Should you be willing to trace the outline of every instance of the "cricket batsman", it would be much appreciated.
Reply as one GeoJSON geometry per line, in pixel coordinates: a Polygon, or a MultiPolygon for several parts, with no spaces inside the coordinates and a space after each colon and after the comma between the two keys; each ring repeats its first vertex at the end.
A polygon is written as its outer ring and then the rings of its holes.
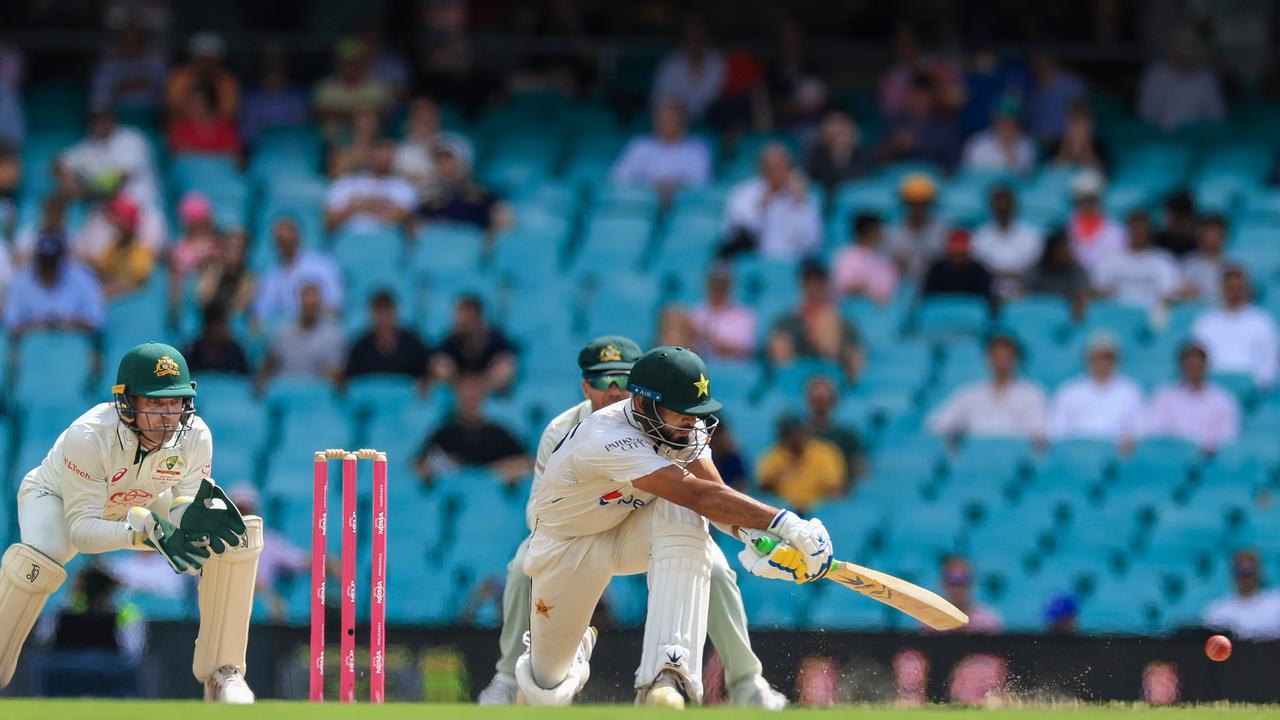
{"type": "Polygon", "coordinates": [[[20,542],[7,548],[0,563],[0,689],[11,681],[23,643],[47,600],[67,578],[65,564],[79,553],[97,554],[121,550],[158,551],[176,572],[199,576],[198,601],[200,623],[194,651],[193,673],[203,685],[205,701],[247,704],[255,699],[244,679],[246,650],[257,565],[263,542],[262,519],[241,514],[224,492],[211,481],[212,437],[207,425],[195,414],[195,389],[184,357],[172,346],[153,342],[134,347],[120,359],[112,402],[100,403],[74,421],[61,435],[41,464],[26,474],[17,494],[20,542]]]}
{"type": "Polygon", "coordinates": [[[603,408],[575,424],[553,450],[532,492],[533,529],[523,568],[532,581],[529,646],[516,663],[516,683],[528,704],[567,706],[586,684],[596,635],[588,620],[612,576],[647,572],[649,589],[642,655],[635,682],[638,704],[677,708],[702,699],[701,668],[716,547],[708,533],[707,521],[745,541],[764,531],[782,540],[766,555],[748,546],[738,556],[748,571],[761,576],[803,583],[824,577],[832,567],[832,543],[821,522],[761,503],[724,485],[713,463],[708,444],[722,406],[712,395],[708,367],[693,350],[663,345],[644,353],[633,365],[628,381],[629,398],[603,408]]]}
{"type": "MultiPolygon", "coordinates": [[[[786,698],[771,687],[762,675],[762,664],[752,650],[747,630],[747,620],[736,578],[719,546],[712,543],[707,633],[723,659],[729,698],[734,704],[776,710],[786,707],[786,698]]],[[[579,351],[578,364],[583,376],[582,389],[585,400],[555,417],[543,431],[538,445],[531,498],[526,510],[527,521],[533,530],[533,499],[552,450],[579,423],[596,411],[629,398],[629,373],[642,352],[635,342],[623,336],[601,336],[590,341],[579,351]]],[[[523,568],[529,542],[526,538],[509,564],[503,596],[503,625],[500,639],[501,653],[494,679],[479,695],[480,704],[511,704],[516,698],[515,665],[524,648],[523,638],[529,629],[530,608],[530,581],[523,568]]]]}

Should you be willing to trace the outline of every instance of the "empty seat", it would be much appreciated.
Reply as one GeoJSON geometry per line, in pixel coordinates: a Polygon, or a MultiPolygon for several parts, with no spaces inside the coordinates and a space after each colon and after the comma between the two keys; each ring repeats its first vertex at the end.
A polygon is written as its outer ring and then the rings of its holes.
{"type": "Polygon", "coordinates": [[[989,308],[984,299],[966,295],[940,296],[935,295],[927,298],[922,302],[916,320],[917,331],[924,336],[934,338],[953,337],[957,335],[980,335],[987,328],[989,308]]]}

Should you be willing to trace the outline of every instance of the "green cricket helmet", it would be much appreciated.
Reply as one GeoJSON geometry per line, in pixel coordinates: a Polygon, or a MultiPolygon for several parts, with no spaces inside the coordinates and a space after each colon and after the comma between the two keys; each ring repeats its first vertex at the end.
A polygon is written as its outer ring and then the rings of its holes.
{"type": "Polygon", "coordinates": [[[696,458],[708,443],[719,421],[715,416],[724,406],[711,395],[711,380],[705,362],[692,350],[676,346],[659,346],[643,354],[632,368],[628,390],[640,399],[636,402],[634,414],[638,422],[637,427],[654,440],[671,448],[681,460],[690,461],[696,458]],[[693,417],[697,420],[693,425],[673,425],[662,418],[658,408],[693,417]]]}
{"type": "MultiPolygon", "coordinates": [[[[134,406],[132,398],[143,397],[151,399],[183,398],[178,427],[179,434],[188,430],[195,413],[194,399],[196,395],[195,384],[191,379],[187,363],[182,353],[170,345],[154,341],[138,345],[126,352],[119,363],[115,384],[112,389],[118,413],[123,420],[137,431],[136,422],[139,412],[134,406]]],[[[150,412],[146,414],[160,416],[174,413],[150,412]]]]}

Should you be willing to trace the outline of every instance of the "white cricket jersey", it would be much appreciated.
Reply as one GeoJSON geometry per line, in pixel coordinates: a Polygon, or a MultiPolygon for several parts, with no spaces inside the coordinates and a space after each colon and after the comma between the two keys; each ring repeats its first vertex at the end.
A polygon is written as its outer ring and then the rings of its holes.
{"type": "Polygon", "coordinates": [[[194,495],[203,479],[211,476],[212,437],[208,426],[198,417],[192,418],[192,428],[178,440],[138,458],[138,436],[120,422],[114,403],[98,404],[74,421],[59,437],[42,463],[27,473],[20,486],[19,495],[38,493],[62,497],[71,541],[82,553],[100,553],[131,547],[130,531],[123,521],[129,509],[136,506],[150,507],[167,490],[171,497],[194,495]]]}
{"type": "Polygon", "coordinates": [[[531,532],[534,526],[533,500],[540,484],[540,480],[548,460],[557,444],[568,435],[569,431],[578,423],[593,413],[589,399],[584,401],[564,411],[549,422],[541,434],[537,449],[534,470],[529,499],[526,505],[526,521],[531,532]]]}

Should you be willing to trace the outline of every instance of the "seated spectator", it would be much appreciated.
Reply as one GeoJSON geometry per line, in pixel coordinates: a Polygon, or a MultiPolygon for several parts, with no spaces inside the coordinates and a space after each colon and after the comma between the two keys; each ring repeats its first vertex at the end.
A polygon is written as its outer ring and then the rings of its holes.
{"type": "Polygon", "coordinates": [[[748,475],[746,462],[730,423],[721,416],[721,421],[709,442],[714,464],[725,484],[741,492],[747,492],[748,475]]]}
{"type": "Polygon", "coordinates": [[[404,138],[395,150],[394,171],[409,180],[417,189],[421,198],[431,197],[438,192],[436,185],[438,181],[433,155],[436,145],[448,144],[459,149],[460,155],[469,158],[475,155],[468,140],[460,134],[442,129],[439,106],[431,99],[425,96],[413,99],[409,104],[404,138]]]}
{"type": "Polygon", "coordinates": [[[417,379],[424,390],[429,374],[429,352],[427,346],[415,331],[402,325],[398,316],[396,299],[390,292],[383,290],[374,294],[370,303],[370,329],[352,345],[346,360],[345,379],[369,375],[403,375],[417,379]]]}
{"type": "Polygon", "coordinates": [[[1085,350],[1085,366],[1088,374],[1063,384],[1054,395],[1049,411],[1048,434],[1050,439],[1089,438],[1116,441],[1127,448],[1140,434],[1144,399],[1140,386],[1129,378],[1116,373],[1120,346],[1118,341],[1109,331],[1099,330],[1090,335],[1085,350]]]}
{"type": "Polygon", "coordinates": [[[262,71],[258,86],[245,94],[243,116],[241,120],[241,135],[247,144],[254,144],[264,131],[279,128],[298,127],[306,124],[310,116],[307,94],[290,80],[283,50],[277,47],[268,47],[264,53],[262,71]]]}
{"type": "Polygon", "coordinates": [[[728,242],[721,250],[721,255],[730,256],[741,252],[758,251],[766,260],[795,261],[813,256],[822,244],[822,225],[819,207],[812,196],[802,175],[794,168],[790,152],[782,144],[770,144],[761,151],[759,158],[759,176],[739,182],[731,191],[726,204],[725,224],[728,242]]]}
{"type": "Polygon", "coordinates": [[[1180,190],[1169,195],[1164,201],[1164,226],[1154,234],[1154,245],[1171,253],[1180,261],[1197,248],[1197,211],[1193,195],[1187,190],[1180,190]]]}
{"type": "Polygon", "coordinates": [[[933,179],[925,174],[913,173],[904,178],[899,187],[899,195],[904,207],[903,219],[888,230],[888,249],[896,261],[902,273],[908,278],[915,281],[920,280],[933,260],[942,253],[947,236],[947,227],[934,215],[934,205],[937,195],[937,186],[933,179]]]}
{"type": "Polygon", "coordinates": [[[481,299],[474,295],[465,295],[455,305],[453,324],[447,336],[440,344],[431,360],[433,376],[453,384],[459,377],[477,375],[482,376],[491,391],[502,391],[510,386],[517,368],[515,347],[499,329],[492,327],[486,317],[481,299]]]}
{"type": "Polygon", "coordinates": [[[673,303],[663,307],[659,314],[657,333],[657,338],[653,345],[672,345],[684,347],[694,347],[698,342],[697,332],[689,313],[682,307],[673,303]]]}
{"type": "Polygon", "coordinates": [[[375,146],[383,139],[381,119],[375,111],[365,109],[355,112],[352,117],[351,124],[330,140],[327,158],[328,175],[332,178],[338,179],[345,175],[368,171],[375,146]]]}
{"type": "Polygon", "coordinates": [[[1017,219],[1017,205],[1013,188],[1007,185],[998,185],[990,194],[991,219],[976,230],[972,240],[972,251],[974,258],[989,270],[995,277],[995,291],[1000,298],[1011,298],[1021,293],[1023,280],[1043,254],[1044,240],[1038,228],[1017,219]]]}
{"type": "Polygon", "coordinates": [[[754,310],[734,301],[732,297],[732,270],[726,263],[716,263],[709,271],[706,283],[706,301],[692,310],[689,315],[696,338],[693,346],[702,357],[708,359],[748,359],[754,357],[757,349],[757,319],[754,310]]]}
{"type": "Polygon", "coordinates": [[[848,482],[854,481],[861,475],[864,464],[863,443],[855,431],[837,420],[834,415],[840,400],[839,391],[836,384],[830,377],[819,374],[812,377],[805,385],[806,406],[808,413],[804,421],[809,432],[815,437],[828,442],[839,448],[844,458],[848,482]]]}
{"type": "Polygon", "coordinates": [[[988,301],[993,301],[993,279],[991,273],[980,263],[975,260],[971,252],[971,237],[967,230],[955,229],[950,231],[944,256],[935,261],[926,274],[921,291],[924,297],[940,295],[973,295],[988,301]]]}
{"type": "Polygon", "coordinates": [[[1075,259],[1070,240],[1064,230],[1056,229],[1047,236],[1040,259],[1027,273],[1022,284],[1027,293],[1053,295],[1062,297],[1071,303],[1074,317],[1082,317],[1085,304],[1089,295],[1091,286],[1087,272],[1075,259]]]}
{"type": "Polygon", "coordinates": [[[1087,108],[1086,98],[1087,88],[1083,80],[1075,74],[1062,68],[1053,55],[1045,51],[1039,51],[1032,59],[1032,74],[1033,84],[1028,103],[1028,127],[1033,137],[1041,143],[1052,144],[1062,139],[1066,145],[1073,143],[1082,138],[1069,139],[1071,120],[1077,108],[1087,108]]]}
{"type": "Polygon", "coordinates": [[[1072,168],[1091,169],[1101,173],[1106,171],[1109,156],[1105,144],[1097,135],[1092,111],[1087,102],[1082,100],[1073,103],[1068,111],[1065,128],[1062,133],[1061,138],[1049,146],[1046,156],[1050,163],[1056,166],[1072,168]]]}
{"type": "Polygon", "coordinates": [[[775,366],[786,365],[800,358],[812,358],[826,360],[838,366],[850,382],[860,373],[865,357],[855,329],[839,312],[833,301],[828,273],[819,263],[809,262],[800,268],[802,291],[799,304],[795,311],[776,320],[770,332],[767,349],[767,360],[775,366]]]}
{"type": "Polygon", "coordinates": [[[878,214],[863,212],[853,216],[851,223],[853,241],[836,252],[833,264],[833,291],[840,297],[867,297],[882,305],[886,304],[892,300],[897,290],[899,281],[898,270],[892,259],[883,248],[885,242],[883,224],[878,214]]]}
{"type": "Polygon", "coordinates": [[[926,52],[914,27],[904,23],[895,27],[893,39],[894,63],[883,75],[880,82],[878,97],[880,112],[886,119],[894,119],[906,114],[914,79],[922,74],[931,79],[937,90],[937,99],[942,108],[949,112],[960,109],[964,98],[963,73],[959,65],[943,56],[926,52]]]}
{"type": "Polygon", "coordinates": [[[1138,88],[1138,115],[1167,133],[1190,123],[1221,120],[1226,114],[1219,80],[1208,60],[1209,48],[1196,30],[1190,27],[1183,27],[1171,37],[1168,60],[1152,63],[1144,73],[1138,88]]]}
{"type": "Polygon", "coordinates": [[[13,261],[15,266],[24,266],[30,262],[36,244],[39,238],[51,234],[57,234],[64,237],[68,234],[66,219],[70,201],[65,195],[57,192],[51,192],[42,199],[39,217],[35,222],[29,222],[19,226],[12,242],[13,261]]]}
{"type": "Polygon", "coordinates": [[[104,215],[108,223],[107,229],[108,233],[101,241],[102,249],[96,251],[90,247],[81,247],[81,254],[87,256],[88,262],[97,273],[102,283],[104,295],[110,299],[132,292],[143,286],[149,280],[156,261],[156,251],[141,238],[141,207],[124,195],[118,195],[106,204],[104,215]]]}
{"type": "Polygon", "coordinates": [[[307,281],[300,289],[297,316],[292,322],[281,325],[273,332],[258,379],[259,394],[275,377],[306,378],[334,382],[339,379],[346,354],[346,341],[341,326],[327,314],[320,285],[307,281]]]}
{"type": "Polygon", "coordinates": [[[789,19],[778,26],[778,48],[776,61],[770,64],[767,80],[768,97],[767,104],[771,111],[773,127],[806,136],[812,133],[828,101],[828,91],[819,66],[806,53],[810,47],[801,24],[789,19]]]}
{"type": "Polygon", "coordinates": [[[878,153],[879,159],[886,162],[913,161],[931,163],[948,172],[955,166],[960,148],[960,140],[956,121],[941,108],[934,79],[927,74],[917,74],[912,80],[904,115],[890,120],[878,153]]]}
{"type": "Polygon", "coordinates": [[[137,201],[148,206],[158,206],[160,197],[155,168],[149,144],[144,135],[134,128],[118,125],[112,111],[103,107],[93,107],[90,111],[87,136],[59,154],[55,161],[55,172],[62,192],[72,198],[97,198],[113,195],[121,188],[137,201]]]}
{"type": "Polygon", "coordinates": [[[325,314],[338,314],[342,309],[344,292],[341,273],[333,259],[317,252],[302,249],[301,230],[296,221],[288,217],[280,217],[273,222],[272,231],[277,251],[277,264],[263,273],[252,312],[258,323],[271,323],[283,318],[292,317],[298,310],[298,298],[303,285],[314,284],[320,288],[322,306],[325,314]]]}
{"type": "Polygon", "coordinates": [[[80,330],[97,333],[104,321],[105,307],[101,286],[93,274],[69,256],[64,237],[58,233],[41,236],[35,245],[33,263],[17,275],[9,288],[4,308],[5,327],[14,339],[29,330],[52,329],[80,330]]]}
{"type": "Polygon", "coordinates": [[[1127,244],[1125,230],[1108,215],[1101,205],[1101,198],[1105,185],[1105,179],[1096,170],[1088,169],[1082,171],[1072,178],[1070,187],[1075,206],[1068,220],[1068,231],[1071,241],[1073,253],[1078,263],[1086,270],[1092,281],[1096,284],[1100,267],[1112,255],[1123,253],[1127,244]]]}
{"type": "Polygon", "coordinates": [[[971,634],[997,634],[1003,632],[1003,620],[997,610],[974,599],[973,595],[974,575],[968,559],[957,555],[952,555],[943,559],[940,567],[945,598],[969,616],[969,623],[963,628],[953,632],[971,634]]]}
{"type": "Polygon", "coordinates": [[[987,355],[991,373],[990,380],[977,381],[960,387],[951,393],[941,405],[928,414],[925,425],[932,434],[944,436],[970,435],[977,436],[1018,436],[1039,439],[1045,436],[1048,402],[1044,391],[1038,384],[1018,378],[1021,350],[1014,339],[1006,335],[995,335],[987,343],[987,355]]]}
{"type": "Polygon", "coordinates": [[[445,421],[424,443],[414,461],[415,470],[427,484],[460,466],[473,467],[485,467],[497,473],[505,483],[514,483],[527,475],[532,467],[528,454],[514,433],[488,419],[483,412],[486,384],[482,376],[460,376],[455,384],[453,411],[445,421]]]}
{"type": "Polygon", "coordinates": [[[417,200],[417,192],[407,180],[395,174],[393,168],[395,145],[390,139],[383,139],[375,142],[367,171],[343,175],[333,182],[326,195],[326,226],[332,232],[369,232],[381,229],[399,229],[405,226],[417,200]]]}
{"type": "Polygon", "coordinates": [[[1238,266],[1230,266],[1224,271],[1222,279],[1222,306],[1199,314],[1193,326],[1192,335],[1206,350],[1211,361],[1210,370],[1215,373],[1236,373],[1249,375],[1256,387],[1265,391],[1275,386],[1280,358],[1280,338],[1275,321],[1271,314],[1251,302],[1251,290],[1245,270],[1238,266]]]}
{"type": "Polygon", "coordinates": [[[248,236],[244,229],[235,229],[224,234],[216,250],[198,268],[195,289],[195,302],[197,307],[204,308],[216,303],[224,306],[232,316],[238,316],[247,311],[257,295],[257,279],[248,266],[247,252],[248,236]]]}
{"type": "Polygon", "coordinates": [[[178,205],[178,217],[181,223],[181,234],[172,250],[170,258],[171,270],[170,277],[171,291],[180,293],[185,280],[195,274],[208,259],[219,251],[221,240],[213,220],[213,209],[207,197],[199,191],[190,191],[183,196],[178,205]]]}
{"type": "Polygon", "coordinates": [[[707,184],[711,174],[711,159],[709,150],[702,140],[688,135],[683,112],[679,103],[671,99],[661,99],[654,105],[652,134],[631,139],[610,171],[610,178],[614,183],[653,186],[665,201],[669,201],[676,191],[683,187],[695,187],[707,184]]]}
{"type": "Polygon", "coordinates": [[[1205,628],[1215,631],[1224,632],[1239,640],[1258,642],[1280,640],[1280,591],[1264,588],[1261,563],[1256,552],[1252,550],[1241,550],[1233,553],[1232,576],[1235,589],[1233,594],[1214,600],[1203,612],[1202,623],[1205,628]]]}
{"type": "Polygon", "coordinates": [[[1239,436],[1240,410],[1235,397],[1225,389],[1207,380],[1209,357],[1204,347],[1191,341],[1179,350],[1180,380],[1163,386],[1154,394],[1146,411],[1144,434],[1152,436],[1171,436],[1185,439],[1195,443],[1209,454],[1224,445],[1232,443],[1239,436]]]}
{"type": "Polygon", "coordinates": [[[967,45],[967,57],[964,69],[964,103],[959,116],[959,127],[962,135],[969,136],[988,127],[995,111],[1002,100],[1015,97],[1019,99],[1027,96],[1029,81],[1021,58],[1005,59],[996,48],[988,33],[978,33],[967,45]]]}
{"type": "Polygon", "coordinates": [[[242,150],[239,132],[233,120],[218,116],[213,105],[213,88],[203,83],[196,86],[188,96],[186,104],[171,122],[168,137],[169,150],[176,154],[222,155],[237,157],[242,150]]]}
{"type": "Polygon", "coordinates": [[[1152,245],[1150,219],[1145,210],[1135,210],[1129,213],[1127,226],[1128,236],[1128,249],[1110,256],[1100,263],[1095,281],[1096,289],[1100,295],[1113,298],[1120,302],[1154,311],[1175,299],[1180,287],[1180,278],[1177,265],[1171,254],[1152,245]]]}
{"type": "Polygon", "coordinates": [[[797,512],[804,513],[824,499],[842,496],[848,491],[848,473],[841,450],[830,442],[814,437],[804,423],[794,416],[786,416],[778,422],[778,440],[775,446],[767,450],[757,465],[756,473],[758,489],[778,495],[790,507],[798,508],[797,512]]]}
{"type": "Polygon", "coordinates": [[[404,57],[385,42],[386,36],[384,24],[382,18],[371,18],[364,26],[359,35],[359,39],[367,54],[370,75],[390,89],[395,105],[400,104],[404,100],[411,81],[409,66],[404,57]]]}
{"type": "Polygon", "coordinates": [[[235,337],[231,328],[226,307],[215,304],[207,306],[204,310],[203,327],[201,333],[182,351],[192,372],[202,374],[214,373],[236,375],[249,375],[251,370],[247,354],[235,337]]]}
{"type": "Polygon", "coordinates": [[[164,252],[167,242],[168,223],[160,209],[139,202],[131,196],[122,192],[96,203],[86,218],[82,229],[72,241],[72,251],[84,263],[94,265],[110,249],[116,245],[122,231],[126,231],[133,235],[138,245],[154,258],[164,252]]]}
{"type": "Polygon", "coordinates": [[[128,110],[154,112],[161,109],[164,99],[167,71],[167,61],[163,52],[151,45],[144,29],[131,17],[121,29],[116,44],[105,51],[93,70],[90,93],[90,102],[99,106],[110,106],[128,110]]]}
{"type": "Polygon", "coordinates": [[[419,217],[428,222],[453,222],[473,225],[487,231],[497,231],[510,226],[513,222],[511,211],[493,192],[472,179],[471,156],[465,146],[447,140],[440,143],[434,148],[432,156],[437,179],[434,194],[424,199],[417,211],[419,217]]]}
{"type": "MultiPolygon", "coordinates": [[[[258,559],[254,593],[266,602],[272,621],[279,623],[287,622],[287,601],[281,593],[285,580],[296,579],[309,571],[311,560],[310,553],[294,544],[286,535],[269,524],[263,524],[263,547],[258,559]]],[[[247,484],[237,484],[227,490],[228,497],[244,515],[261,513],[260,495],[255,488],[247,484]]]]}
{"type": "Polygon", "coordinates": [[[726,76],[726,67],[722,54],[716,49],[709,46],[705,23],[701,18],[692,17],[685,21],[681,46],[668,54],[657,69],[651,95],[651,102],[672,99],[680,104],[688,117],[695,121],[703,119],[712,105],[719,96],[726,76]]]}
{"type": "Polygon", "coordinates": [[[1215,214],[1202,218],[1197,225],[1196,239],[1197,249],[1183,258],[1182,265],[1182,274],[1185,284],[1184,294],[1192,299],[1209,300],[1220,298],[1221,277],[1227,266],[1224,250],[1227,234],[1227,221],[1224,216],[1215,214]]]}
{"type": "Polygon", "coordinates": [[[360,40],[350,37],[339,42],[335,50],[336,72],[319,83],[314,92],[314,104],[320,120],[324,123],[326,136],[332,141],[350,125],[355,115],[362,111],[371,111],[381,116],[389,111],[394,101],[392,89],[370,72],[368,51],[360,40]]]}
{"type": "Polygon", "coordinates": [[[239,80],[225,65],[222,60],[225,53],[225,44],[222,37],[212,32],[205,31],[193,35],[188,43],[189,62],[173,70],[169,77],[166,102],[169,115],[173,117],[180,116],[190,103],[190,95],[196,92],[203,85],[212,89],[214,114],[220,119],[234,122],[239,114],[240,90],[239,80]]]}
{"type": "Polygon", "coordinates": [[[806,170],[809,177],[815,182],[823,186],[828,193],[833,192],[840,183],[857,179],[867,174],[871,168],[870,162],[861,146],[861,133],[857,125],[847,112],[834,110],[827,113],[822,120],[815,140],[809,147],[806,157],[806,170]]]}
{"type": "Polygon", "coordinates": [[[1023,133],[1020,122],[1021,104],[1016,98],[1006,97],[999,102],[994,109],[990,127],[973,135],[964,145],[962,165],[967,170],[1005,172],[1025,176],[1035,169],[1036,159],[1036,148],[1032,139],[1023,133]]]}

